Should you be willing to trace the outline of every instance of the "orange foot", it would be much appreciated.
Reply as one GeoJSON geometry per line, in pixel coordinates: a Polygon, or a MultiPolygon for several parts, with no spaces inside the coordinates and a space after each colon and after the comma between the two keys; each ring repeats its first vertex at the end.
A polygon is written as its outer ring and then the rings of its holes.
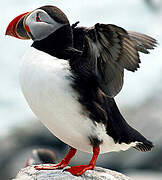
{"type": "Polygon", "coordinates": [[[90,165],[86,165],[74,166],[70,168],[65,169],[65,171],[67,171],[76,176],[79,176],[83,174],[86,170],[90,170],[94,169],[98,155],[99,155],[100,149],[99,147],[94,147],[93,150],[93,156],[89,164],[90,165]]]}
{"type": "MultiPolygon", "coordinates": [[[[94,147],[93,150],[93,156],[89,164],[87,165],[74,166],[70,168],[65,169],[65,171],[67,171],[76,176],[79,176],[83,174],[86,170],[90,170],[94,169],[98,155],[99,155],[100,149],[99,147],[94,147]]],[[[40,170],[50,170],[61,169],[67,166],[70,160],[75,154],[77,150],[73,148],[72,149],[71,147],[69,152],[65,157],[59,164],[52,166],[35,166],[35,169],[40,170]]]]}
{"type": "Polygon", "coordinates": [[[79,176],[83,174],[86,170],[90,170],[94,169],[94,166],[92,165],[82,165],[78,166],[74,166],[70,168],[65,169],[65,171],[67,171],[76,176],[79,176]]]}
{"type": "Polygon", "coordinates": [[[71,159],[75,154],[77,150],[71,147],[68,153],[61,162],[55,165],[51,166],[40,166],[42,165],[38,166],[33,167],[37,170],[49,170],[62,169],[67,166],[71,159]]]}

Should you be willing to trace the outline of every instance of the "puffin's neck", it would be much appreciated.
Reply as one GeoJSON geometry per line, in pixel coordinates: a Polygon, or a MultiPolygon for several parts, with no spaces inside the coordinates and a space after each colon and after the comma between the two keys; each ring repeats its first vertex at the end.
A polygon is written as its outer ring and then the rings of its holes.
{"type": "Polygon", "coordinates": [[[63,59],[70,59],[70,54],[66,50],[73,47],[72,32],[70,25],[66,25],[64,26],[53,33],[46,38],[42,40],[38,41],[34,41],[33,45],[31,46],[39,50],[47,53],[58,58],[63,59]]]}

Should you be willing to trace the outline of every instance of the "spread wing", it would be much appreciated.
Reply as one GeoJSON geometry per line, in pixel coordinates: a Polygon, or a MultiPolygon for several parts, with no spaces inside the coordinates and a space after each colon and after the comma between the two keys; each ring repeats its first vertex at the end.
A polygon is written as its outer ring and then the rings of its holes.
{"type": "Polygon", "coordinates": [[[83,51],[82,55],[79,61],[81,65],[85,64],[84,68],[91,69],[91,71],[95,73],[97,77],[102,90],[110,97],[116,96],[120,91],[123,85],[124,69],[134,72],[139,68],[140,59],[139,58],[139,52],[143,53],[148,54],[150,49],[154,49],[156,47],[157,41],[149,36],[143,34],[130,31],[127,31],[120,27],[110,24],[106,24],[108,25],[98,23],[94,26],[90,28],[79,27],[73,28],[74,42],[74,47],[78,49],[83,51]]]}

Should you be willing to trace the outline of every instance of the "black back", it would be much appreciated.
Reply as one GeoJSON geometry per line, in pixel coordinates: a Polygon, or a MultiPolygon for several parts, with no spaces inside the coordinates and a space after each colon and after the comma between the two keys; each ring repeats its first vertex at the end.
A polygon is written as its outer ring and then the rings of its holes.
{"type": "MultiPolygon", "coordinates": [[[[137,131],[130,126],[128,124],[123,117],[120,112],[116,104],[114,99],[107,96],[101,89],[100,85],[99,80],[93,70],[90,66],[89,61],[83,60],[85,55],[86,51],[84,51],[85,46],[84,45],[84,37],[87,31],[83,28],[74,28],[73,31],[74,44],[74,48],[78,49],[81,51],[83,51],[82,58],[75,59],[71,59],[70,62],[71,69],[74,75],[73,78],[74,79],[73,88],[80,94],[79,101],[85,108],[88,112],[89,117],[95,123],[103,123],[106,127],[107,134],[113,138],[114,142],[119,144],[124,143],[128,144],[132,142],[139,142],[135,148],[141,151],[145,151],[150,150],[153,146],[151,142],[149,141],[137,131]]],[[[96,140],[96,137],[90,137],[91,142],[95,146],[99,145],[100,142],[96,140]]]]}

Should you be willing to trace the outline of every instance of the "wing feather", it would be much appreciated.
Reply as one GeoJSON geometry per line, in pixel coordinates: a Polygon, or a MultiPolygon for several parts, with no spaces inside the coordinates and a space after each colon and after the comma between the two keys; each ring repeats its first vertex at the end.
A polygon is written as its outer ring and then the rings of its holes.
{"type": "Polygon", "coordinates": [[[153,38],[147,35],[131,31],[128,31],[128,33],[130,37],[130,39],[134,41],[136,43],[136,47],[137,51],[139,51],[147,54],[150,52],[146,49],[154,49],[157,45],[158,44],[156,40],[153,38]]]}
{"type": "Polygon", "coordinates": [[[88,28],[78,27],[74,29],[74,34],[78,31],[79,33],[82,29],[82,34],[84,34],[83,43],[84,44],[83,49],[83,54],[79,61],[87,62],[87,66],[91,71],[95,73],[98,78],[101,89],[105,92],[107,96],[112,97],[116,96],[121,90],[123,85],[124,69],[135,72],[139,67],[140,62],[139,53],[140,52],[148,54],[150,50],[155,48],[158,42],[153,38],[144,34],[138,33],[131,31],[127,31],[122,28],[115,25],[109,24],[101,24],[97,23],[95,26],[88,28]]]}

